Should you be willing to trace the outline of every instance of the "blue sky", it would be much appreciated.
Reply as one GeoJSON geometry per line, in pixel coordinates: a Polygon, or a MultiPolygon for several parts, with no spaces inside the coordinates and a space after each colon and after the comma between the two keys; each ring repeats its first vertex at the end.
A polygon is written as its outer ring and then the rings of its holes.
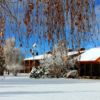
{"type": "MultiPolygon", "coordinates": [[[[39,41],[38,40],[35,36],[35,39],[32,35],[30,39],[24,38],[21,37],[23,36],[22,33],[24,33],[26,31],[25,28],[25,26],[23,26],[21,30],[23,30],[19,33],[20,35],[20,39],[16,41],[16,47],[19,47],[20,42],[24,43],[23,44],[23,47],[21,47],[22,52],[26,54],[26,57],[28,57],[32,56],[30,52],[30,48],[32,48],[32,46],[35,42],[37,44],[37,48],[35,48],[36,51],[40,53],[38,54],[41,54],[50,50],[50,45],[47,44],[49,43],[45,40],[42,41],[42,43],[39,41]]],[[[5,32],[6,34],[6,38],[13,37],[15,36],[11,33],[15,33],[16,32],[12,31],[13,30],[11,29],[15,30],[17,29],[13,29],[17,26],[12,26],[12,29],[11,28],[10,26],[9,28],[10,22],[9,23],[7,19],[7,22],[5,22],[9,24],[6,24],[6,28],[5,32]]],[[[100,29],[100,0],[96,0],[96,4],[95,2],[96,6],[95,10],[98,24],[98,25],[100,29]]],[[[100,35],[97,35],[97,36],[99,40],[97,41],[97,40],[94,40],[98,42],[95,43],[95,45],[93,44],[86,44],[85,46],[86,48],[90,48],[96,46],[100,46],[100,35]]],[[[17,34],[16,37],[17,39],[17,34]]],[[[96,37],[95,35],[94,37],[96,37]]]]}
{"type": "Polygon", "coordinates": [[[99,5],[100,5],[100,0],[95,0],[96,2],[96,6],[99,5]]]}

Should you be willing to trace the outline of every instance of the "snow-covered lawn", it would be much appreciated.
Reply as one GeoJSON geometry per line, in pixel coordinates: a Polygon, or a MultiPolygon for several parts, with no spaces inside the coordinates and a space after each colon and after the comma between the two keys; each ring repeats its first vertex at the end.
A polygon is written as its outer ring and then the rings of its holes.
{"type": "Polygon", "coordinates": [[[100,80],[89,80],[71,79],[32,79],[28,78],[28,76],[25,77],[21,76],[16,77],[12,76],[6,76],[5,78],[1,77],[0,78],[0,100],[100,100],[100,80]]]}

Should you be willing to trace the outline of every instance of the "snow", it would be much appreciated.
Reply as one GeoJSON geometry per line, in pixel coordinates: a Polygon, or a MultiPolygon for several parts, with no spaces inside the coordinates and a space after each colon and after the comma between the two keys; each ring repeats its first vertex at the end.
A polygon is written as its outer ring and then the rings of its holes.
{"type": "Polygon", "coordinates": [[[15,76],[7,76],[4,78],[5,77],[0,77],[0,100],[100,100],[100,80],[92,80],[74,79],[31,79],[27,77],[29,76],[22,77],[24,76],[13,77],[15,76]]]}
{"type": "Polygon", "coordinates": [[[23,60],[40,60],[51,57],[53,55],[49,54],[44,54],[42,55],[35,56],[33,57],[26,58],[23,60]]]}
{"type": "Polygon", "coordinates": [[[92,48],[88,50],[82,54],[81,53],[80,60],[81,61],[94,61],[100,57],[100,47],[96,47],[98,48],[92,48]]]}
{"type": "MultiPolygon", "coordinates": [[[[75,55],[79,53],[79,51],[70,51],[72,52],[68,52],[68,56],[72,56],[75,55]]],[[[80,51],[80,53],[84,53],[84,49],[83,51],[80,51]]]]}
{"type": "MultiPolygon", "coordinates": [[[[52,55],[50,54],[44,54],[36,56],[27,58],[23,59],[25,60],[42,60],[43,59],[52,57],[52,55]]],[[[78,51],[70,51],[72,52],[68,52],[68,56],[70,56],[75,55],[79,53],[78,51]]],[[[85,51],[80,51],[80,53],[83,53],[85,51]]],[[[61,53],[57,54],[60,55],[60,54],[61,53]]]]}

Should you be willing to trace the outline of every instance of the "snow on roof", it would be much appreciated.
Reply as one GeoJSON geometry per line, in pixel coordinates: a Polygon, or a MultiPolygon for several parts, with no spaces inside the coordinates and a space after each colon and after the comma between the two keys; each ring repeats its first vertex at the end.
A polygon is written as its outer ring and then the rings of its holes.
{"type": "MultiPolygon", "coordinates": [[[[49,58],[53,55],[49,54],[45,54],[36,56],[32,57],[26,58],[23,60],[41,60],[47,58],[49,58]]],[[[80,53],[77,51],[70,51],[72,52],[68,52],[68,56],[70,56],[80,53]]],[[[85,51],[80,51],[82,53],[85,51]]]]}
{"type": "Polygon", "coordinates": [[[79,62],[80,61],[94,61],[100,57],[100,47],[96,48],[93,48],[88,50],[82,54],[81,54],[79,62]]]}
{"type": "Polygon", "coordinates": [[[49,54],[43,54],[45,55],[40,55],[28,58],[23,59],[25,60],[40,60],[51,57],[53,55],[49,54]]]}
{"type": "MultiPolygon", "coordinates": [[[[80,51],[70,51],[72,52],[68,52],[68,56],[70,56],[78,54],[79,52],[80,51]]],[[[83,53],[84,51],[85,50],[81,51],[80,52],[80,53],[83,53]]]]}

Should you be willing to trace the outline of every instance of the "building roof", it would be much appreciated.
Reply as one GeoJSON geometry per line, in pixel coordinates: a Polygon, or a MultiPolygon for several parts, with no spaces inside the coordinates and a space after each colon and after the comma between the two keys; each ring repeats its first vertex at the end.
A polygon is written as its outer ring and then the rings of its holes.
{"type": "Polygon", "coordinates": [[[40,60],[51,57],[53,55],[49,54],[44,54],[43,55],[39,55],[32,57],[26,58],[23,60],[40,60]]]}
{"type": "Polygon", "coordinates": [[[80,56],[80,60],[78,61],[96,61],[100,56],[100,47],[96,47],[98,48],[92,48],[88,50],[87,50],[82,54],[80,56]]]}
{"type": "MultiPolygon", "coordinates": [[[[38,55],[33,57],[26,58],[23,60],[42,60],[43,59],[52,57],[52,54],[48,53],[49,54],[45,53],[47,54],[38,55]]],[[[78,54],[79,52],[77,51],[70,51],[72,52],[67,52],[69,53],[66,55],[71,56],[78,54]]],[[[80,54],[81,53],[85,52],[84,51],[80,51],[80,54]]]]}
{"type": "Polygon", "coordinates": [[[80,53],[80,54],[85,52],[84,51],[84,50],[80,51],[74,51],[68,52],[68,56],[71,56],[76,55],[80,53]]]}

